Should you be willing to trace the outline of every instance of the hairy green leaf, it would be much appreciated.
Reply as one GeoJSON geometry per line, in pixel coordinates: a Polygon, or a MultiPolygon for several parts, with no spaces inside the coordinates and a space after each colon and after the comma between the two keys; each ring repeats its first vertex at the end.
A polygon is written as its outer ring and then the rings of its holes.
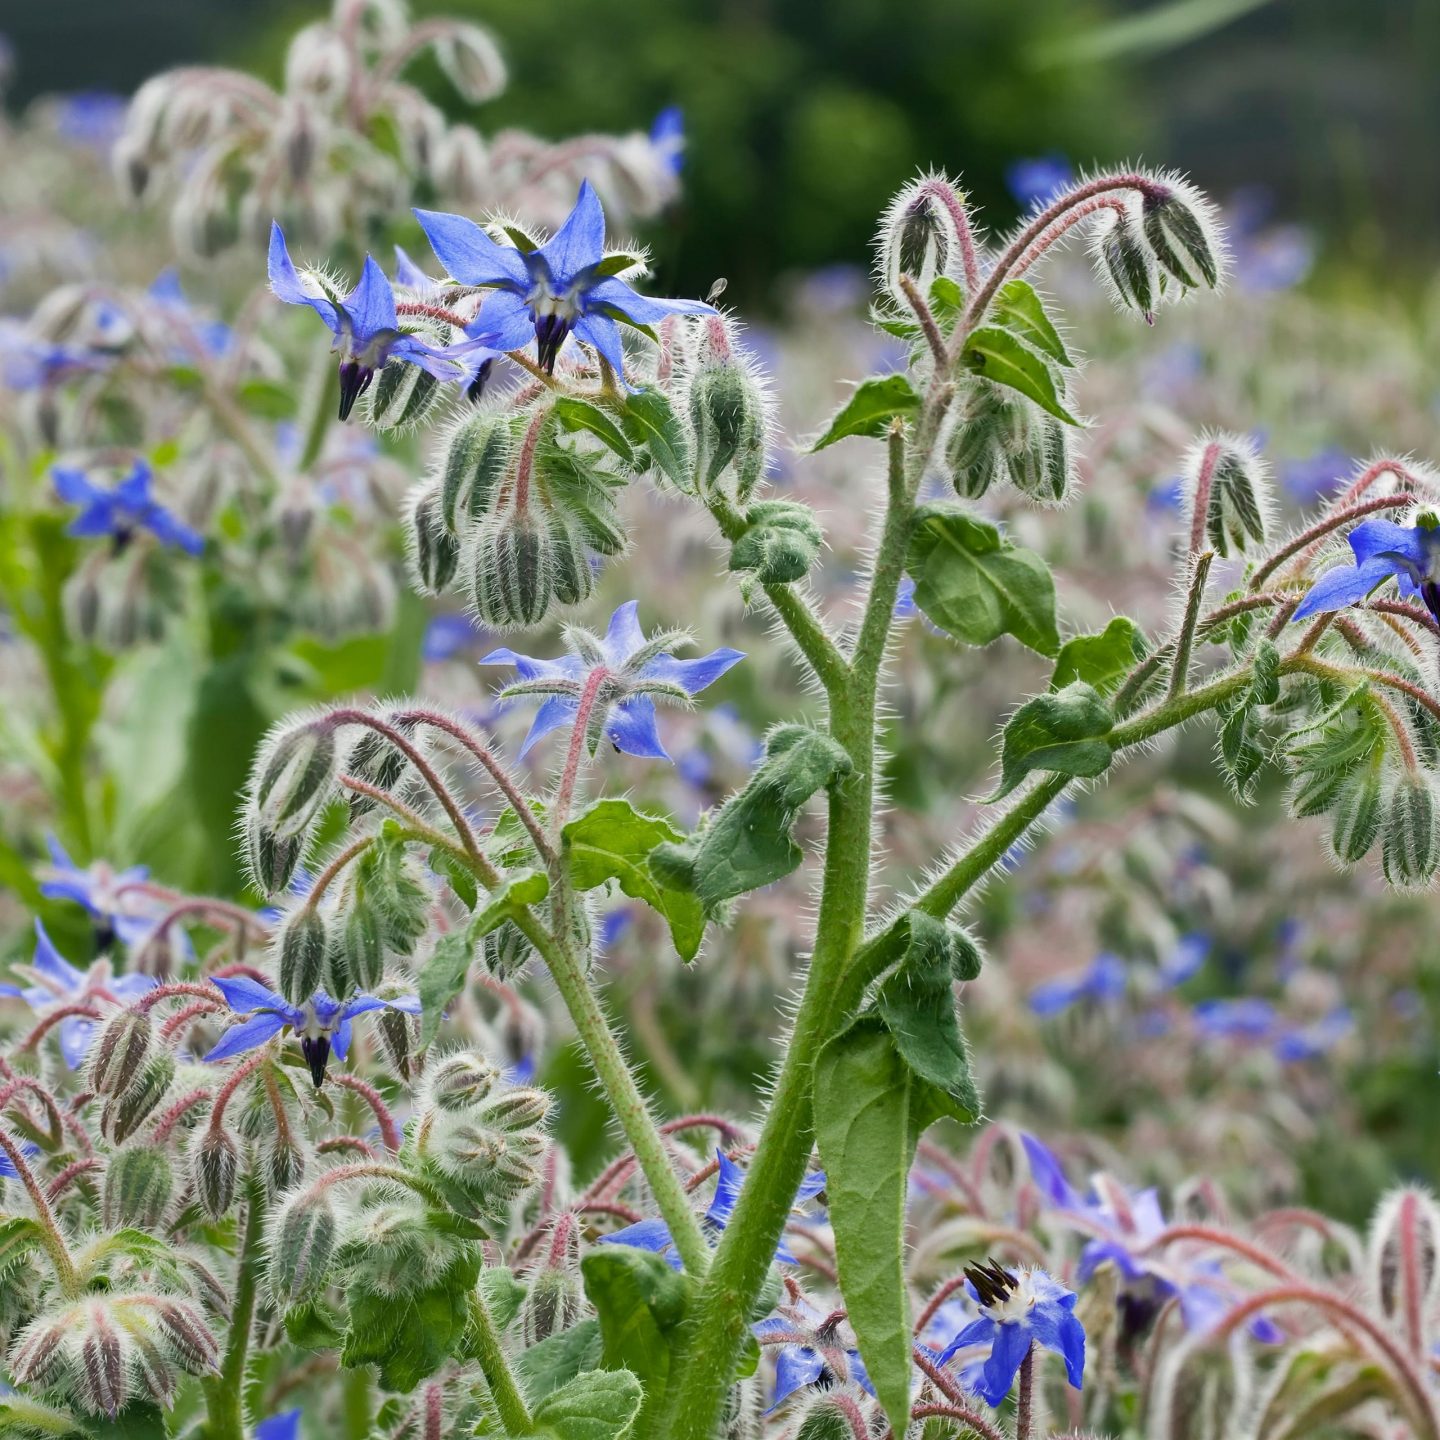
{"type": "Polygon", "coordinates": [[[1126,616],[1114,616],[1101,633],[1073,636],[1061,646],[1050,682],[1050,689],[1058,690],[1077,680],[1087,683],[1103,694],[1113,690],[1139,660],[1143,659],[1148,649],[1142,632],[1137,624],[1126,616]]]}
{"type": "Polygon", "coordinates": [[[1069,367],[1073,365],[1061,338],[1036,291],[1028,282],[1016,278],[1000,288],[995,303],[995,312],[1002,325],[1015,332],[1030,345],[1063,366],[1069,367]]]}
{"type": "Polygon", "coordinates": [[[920,398],[904,375],[895,374],[862,382],[839,412],[834,416],[824,433],[811,447],[812,454],[850,436],[878,437],[884,434],[894,416],[912,414],[919,410],[920,398]]]}
{"type": "Polygon", "coordinates": [[[693,478],[690,472],[688,437],[684,426],[665,395],[660,390],[646,389],[627,395],[621,426],[626,437],[634,448],[644,447],[652,466],[684,492],[693,491],[693,478]]]}
{"type": "Polygon", "coordinates": [[[963,360],[967,368],[997,383],[1016,390],[1062,421],[1072,425],[1080,423],[1063,405],[1061,393],[1057,389],[1056,376],[1046,359],[1010,330],[998,325],[980,326],[966,338],[963,360]]]}
{"type": "Polygon", "coordinates": [[[1110,764],[1112,753],[1107,737],[1113,726],[1113,717],[1098,692],[1084,681],[1075,681],[1061,690],[1033,698],[1020,707],[1004,729],[1000,785],[992,800],[1008,795],[1026,774],[1038,769],[1087,779],[1101,774],[1110,764]]]}
{"type": "Polygon", "coordinates": [[[543,1397],[533,1409],[533,1418],[540,1433],[553,1435],[558,1440],[620,1440],[630,1433],[644,1397],[640,1382],[630,1370],[606,1370],[586,1371],[543,1397]]]}

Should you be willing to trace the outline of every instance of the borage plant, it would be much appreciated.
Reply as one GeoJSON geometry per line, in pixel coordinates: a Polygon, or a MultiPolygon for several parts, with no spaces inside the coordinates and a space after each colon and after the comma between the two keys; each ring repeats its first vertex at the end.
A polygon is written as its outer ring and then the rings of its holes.
{"type": "MultiPolygon", "coordinates": [[[[562,642],[493,650],[500,703],[535,707],[524,749],[554,745],[553,782],[540,788],[475,719],[409,699],[320,706],[275,726],[255,763],[241,821],[250,876],[279,910],[257,911],[55,858],[47,893],[83,904],[130,972],[73,966],[45,936],[11,997],[31,1014],[0,1064],[0,1265],[7,1392],[0,1423],[16,1434],[245,1435],[644,1437],[1041,1435],[1072,1423],[1124,1427],[1155,1390],[1168,1417],[1189,1367],[1227,1342],[1254,1434],[1288,1434],[1318,1407],[1295,1366],[1328,1365],[1327,1408],[1432,1435],[1433,1216],[1408,1192],[1382,1218],[1370,1311],[1218,1225],[1166,1223],[1157,1199],[1102,1177],[1083,1195],[1037,1141],[997,1180],[993,1130],[964,1162],[924,1132],[981,1117],[955,990],[980,974],[980,949],[953,917],[1067,790],[1193,718],[1216,715],[1222,771],[1243,798],[1266,763],[1287,766],[1297,815],[1332,814],[1335,857],[1351,864],[1377,845],[1392,884],[1426,884],[1440,859],[1434,786],[1440,714],[1426,667],[1436,633],[1439,488],[1426,470],[1392,459],[1368,465],[1307,531],[1274,542],[1261,464],[1241,439],[1203,437],[1186,462],[1188,513],[1178,612],[1064,637],[1049,568],[983,515],[995,486],[1049,506],[1071,495],[1074,357],[1031,277],[1072,233],[1089,231],[1102,284],[1141,316],[1221,282],[1225,255],[1207,201],[1175,176],[1106,173],[1063,192],[999,246],[983,247],[962,191],[939,175],[906,186],[880,224],[874,322],[906,345],[905,369],[863,381],[811,448],[870,445],[885,478],[860,618],[838,625],[806,587],[825,540],[817,514],[764,488],[776,447],[770,405],[732,318],[704,302],[646,296],[643,255],[607,245],[601,200],[588,184],[549,240],[527,222],[418,211],[442,274],[403,258],[396,279],[336,240],[348,280],[295,264],[289,247],[365,230],[401,192],[432,117],[393,77],[423,43],[477,96],[489,89],[489,50],[468,30],[387,31],[387,7],[345,4],[291,55],[309,110],[231,78],[185,76],[140,94],[122,154],[142,190],[189,139],[215,153],[175,214],[204,200],[207,246],[265,230],[275,295],[316,312],[340,373],[341,412],[387,430],[434,421],[433,465],[403,507],[414,583],[426,594],[461,593],[488,628],[530,630],[589,600],[605,560],[625,547],[616,496],[643,482],[710,516],[757,623],[781,626],[824,714],[772,728],[748,782],[689,831],[604,789],[606,748],[665,762],[658,705],[686,706],[745,657],[723,646],[702,654],[638,602],[565,620],[562,642]],[[657,911],[684,961],[714,966],[743,898],[802,866],[796,820],[817,796],[827,813],[810,960],[759,1130],[720,1114],[657,1119],[602,1003],[596,900],[617,892],[657,911]],[[1003,731],[996,791],[973,832],[893,905],[873,900],[881,716],[895,616],[912,605],[959,646],[1014,640],[1054,662],[1049,688],[1018,706],[1003,731]],[[547,1131],[551,1095],[534,1084],[535,1017],[514,982],[527,969],[554,984],[625,1145],[582,1189],[547,1131]],[[1319,1317],[1278,1371],[1264,1349],[1289,1339],[1267,1309],[1299,1306],[1319,1317]],[[392,114],[386,166],[356,167],[378,114],[392,114]],[[287,162],[245,178],[261,143],[287,162]],[[1340,536],[1357,562],[1326,568],[1340,536]]],[[[109,565],[204,543],[154,496],[144,464],[110,485],[69,467],[56,474],[77,534],[110,537],[109,565]]],[[[274,468],[227,389],[236,374],[195,338],[184,378],[253,468],[274,468]]],[[[301,469],[332,439],[330,409],[310,409],[301,469]]],[[[82,386],[124,357],[76,368],[82,386]]],[[[438,127],[456,165],[471,147],[438,127]]]]}

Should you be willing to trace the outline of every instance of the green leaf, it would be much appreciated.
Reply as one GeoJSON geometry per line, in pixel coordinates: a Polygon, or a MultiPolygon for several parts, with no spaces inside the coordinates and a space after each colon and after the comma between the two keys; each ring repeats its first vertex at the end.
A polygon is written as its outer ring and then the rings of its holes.
{"type": "Polygon", "coordinates": [[[478,1286],[485,1304],[498,1330],[504,1332],[518,1315],[528,1289],[505,1265],[486,1266],[480,1275],[478,1286]]]}
{"type": "Polygon", "coordinates": [[[968,368],[994,382],[1016,390],[1071,426],[1080,423],[1064,408],[1056,387],[1056,378],[1045,358],[1010,330],[997,325],[977,327],[967,338],[963,361],[968,368]]]}
{"type": "Polygon", "coordinates": [[[582,1259],[581,1268],[586,1295],[597,1311],[602,1339],[602,1363],[607,1369],[631,1371],[643,1387],[647,1414],[657,1413],[669,1383],[674,1357],[674,1349],[693,1285],[657,1254],[618,1243],[594,1248],[582,1259]]]}
{"type": "Polygon", "coordinates": [[[446,1010],[463,988],[479,941],[506,921],[513,919],[527,907],[545,898],[549,888],[548,878],[540,871],[528,871],[506,880],[502,887],[489,895],[485,903],[464,929],[449,932],[439,938],[431,955],[420,969],[416,987],[422,1006],[421,1042],[425,1046],[433,1041],[446,1010]]]}
{"type": "Polygon", "coordinates": [[[303,1349],[314,1351],[333,1351],[343,1344],[345,1321],[326,1301],[304,1301],[287,1309],[282,1316],[286,1334],[291,1343],[303,1349]]]}
{"type": "Polygon", "coordinates": [[[297,412],[297,392],[294,386],[281,381],[260,376],[253,376],[242,381],[237,390],[237,397],[241,405],[248,413],[267,420],[284,420],[293,418],[297,412]]]}
{"type": "Polygon", "coordinates": [[[561,1440],[620,1440],[629,1433],[645,1397],[639,1379],[628,1370],[594,1370],[581,1374],[540,1400],[531,1414],[541,1433],[549,1433],[561,1440]]]}
{"type": "Polygon", "coordinates": [[[601,1362],[602,1344],[598,1319],[587,1319],[565,1331],[554,1334],[526,1348],[515,1357],[514,1366],[517,1377],[531,1403],[561,1386],[582,1372],[595,1369],[601,1362]]]}
{"type": "Polygon", "coordinates": [[[1007,633],[1043,655],[1054,655],[1059,647],[1053,578],[1044,560],[1034,552],[1011,544],[994,526],[953,505],[936,504],[919,508],[906,565],[916,582],[914,601],[929,619],[963,643],[982,647],[1007,633]]]}
{"type": "Polygon", "coordinates": [[[864,1016],[824,1046],[817,1059],[814,1078],[816,1136],[827,1179],[826,1193],[835,1240],[840,1284],[862,1358],[878,1398],[896,1435],[905,1433],[909,1413],[912,1335],[904,1268],[903,1235],[909,1171],[920,1134],[946,1107],[934,1087],[921,1080],[901,1056],[892,1035],[877,1016],[864,1016]]]}
{"type": "Polygon", "coordinates": [[[585,430],[595,435],[628,466],[634,464],[634,450],[613,418],[598,406],[576,397],[563,396],[554,401],[553,410],[567,430],[585,430]]]}
{"type": "Polygon", "coordinates": [[[1143,659],[1148,650],[1143,633],[1134,621],[1124,616],[1115,616],[1101,633],[1072,636],[1060,649],[1050,683],[1051,690],[1058,690],[1077,680],[1087,683],[1103,694],[1115,688],[1139,660],[1143,659]]]}
{"type": "Polygon", "coordinates": [[[904,375],[896,374],[863,381],[839,412],[834,416],[824,434],[810,447],[812,454],[850,436],[878,437],[884,434],[894,416],[914,414],[920,407],[920,398],[904,375]]]}
{"type": "Polygon", "coordinates": [[[644,389],[627,396],[621,423],[625,435],[634,447],[645,447],[652,465],[686,494],[693,490],[693,478],[690,472],[688,437],[684,426],[675,413],[668,398],[659,390],[644,389]]]}
{"type": "Polygon", "coordinates": [[[943,329],[948,332],[954,319],[964,310],[966,296],[962,287],[954,278],[942,274],[935,277],[931,284],[929,297],[932,313],[943,329]]]}
{"type": "Polygon", "coordinates": [[[777,726],[766,739],[766,753],[745,787],[719,808],[706,827],[683,844],[660,844],[651,855],[651,868],[663,884],[695,893],[709,914],[727,900],[782,878],[800,866],[804,853],[789,833],[801,806],[820,789],[835,784],[853,768],[847,751],[832,739],[802,724],[777,726]]]}
{"type": "Polygon", "coordinates": [[[875,1006],[892,1036],[899,1055],[914,1074],[946,1095],[950,1115],[966,1124],[975,1121],[982,1108],[972,1073],[968,1050],[958,1022],[953,984],[956,970],[955,941],[946,924],[918,910],[901,917],[908,930],[908,943],[899,965],[878,987],[875,1006]]]}
{"type": "Polygon", "coordinates": [[[697,955],[706,919],[700,900],[692,893],[663,887],[647,863],[650,855],[660,843],[681,843],[686,837],[665,819],[637,812],[627,800],[612,799],[600,801],[562,829],[563,852],[574,885],[583,892],[616,880],[623,893],[650,906],[667,920],[677,951],[687,963],[697,955]]]}
{"type": "Polygon", "coordinates": [[[1097,691],[1085,682],[1075,681],[1060,691],[1036,697],[1021,706],[1004,729],[1000,785],[992,800],[1008,795],[1026,774],[1038,769],[1087,779],[1099,775],[1109,766],[1113,753],[1106,738],[1113,726],[1113,716],[1097,691]]]}
{"type": "Polygon", "coordinates": [[[1063,366],[1069,367],[1073,365],[1061,338],[1036,291],[1025,280],[1016,279],[1003,286],[996,297],[995,312],[1002,325],[1015,332],[1030,345],[1063,366]]]}

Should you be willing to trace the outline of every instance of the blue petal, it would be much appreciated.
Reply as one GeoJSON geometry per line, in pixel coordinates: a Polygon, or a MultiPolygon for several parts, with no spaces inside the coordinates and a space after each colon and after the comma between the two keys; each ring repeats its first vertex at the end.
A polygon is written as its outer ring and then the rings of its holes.
{"type": "MultiPolygon", "coordinates": [[[[55,466],[50,473],[57,496],[64,503],[72,505],[84,505],[98,501],[108,501],[108,495],[93,485],[82,471],[55,466]]],[[[68,859],[56,863],[69,866],[68,859]]]]}
{"type": "Polygon", "coordinates": [[[710,685],[745,657],[744,653],[730,648],[720,648],[704,656],[688,659],[680,659],[668,654],[661,654],[646,664],[641,673],[643,677],[678,685],[692,696],[710,685]]]}
{"type": "Polygon", "coordinates": [[[282,995],[249,976],[240,975],[229,977],[211,976],[210,980],[221,992],[230,1008],[239,1013],[247,1013],[258,1010],[270,1010],[287,1015],[300,1013],[282,995]]]}
{"type": "Polygon", "coordinates": [[[437,282],[422,270],[400,246],[395,245],[396,265],[395,282],[404,288],[426,295],[437,288],[437,282]]]}
{"type": "Polygon", "coordinates": [[[284,1029],[288,1022],[286,1016],[269,1011],[261,1011],[229,1029],[203,1059],[208,1062],[218,1061],[260,1046],[284,1029]]]}
{"type": "Polygon", "coordinates": [[[415,995],[402,995],[383,1002],[387,1008],[413,1016],[417,1016],[423,1013],[423,1005],[419,997],[415,995]]]}
{"type": "Polygon", "coordinates": [[[604,258],[605,219],[599,199],[589,181],[585,179],[581,184],[576,204],[559,231],[538,252],[554,281],[557,290],[567,290],[584,271],[596,265],[604,258]]]}
{"type": "Polygon", "coordinates": [[[1030,1328],[1016,1323],[998,1324],[990,1355],[984,1363],[980,1384],[975,1389],[992,1407],[999,1407],[1012,1389],[1016,1375],[1030,1348],[1033,1338],[1030,1328]]]}
{"type": "Polygon", "coordinates": [[[67,1068],[73,1071],[78,1069],[87,1054],[95,1034],[95,1022],[82,1016],[68,1016],[59,1023],[59,1038],[61,1053],[67,1068]]]}
{"type": "Polygon", "coordinates": [[[453,214],[416,209],[415,214],[435,254],[445,268],[448,276],[465,285],[506,285],[528,290],[531,282],[523,257],[515,247],[499,245],[474,222],[453,214]]]}
{"type": "Polygon", "coordinates": [[[985,1315],[972,1320],[958,1332],[940,1352],[938,1363],[945,1365],[955,1354],[964,1349],[993,1342],[997,1326],[994,1320],[985,1315]]]}
{"type": "Polygon", "coordinates": [[[1087,991],[1086,974],[1058,978],[1038,984],[1029,994],[1027,1003],[1033,1014],[1042,1017],[1047,1017],[1065,1011],[1085,997],[1087,991]]]}
{"type": "Polygon", "coordinates": [[[1399,573],[1397,562],[1386,554],[1373,556],[1357,567],[1337,566],[1321,576],[1293,613],[1292,620],[1298,621],[1319,613],[1333,611],[1362,601],[1380,584],[1399,573]]]}
{"type": "Polygon", "coordinates": [[[466,335],[502,352],[521,349],[535,338],[535,322],[533,313],[522,296],[507,290],[497,290],[486,298],[477,316],[465,329],[466,335]]]}
{"type": "Polygon", "coordinates": [[[585,299],[586,306],[598,306],[617,312],[636,324],[647,325],[657,323],[672,314],[715,314],[713,305],[701,301],[643,296],[634,291],[627,283],[615,277],[608,277],[586,288],[585,299]]]}
{"type": "Polygon", "coordinates": [[[567,696],[547,696],[538,710],[519,752],[519,758],[524,758],[540,740],[553,731],[573,723],[578,709],[578,703],[575,698],[567,696]]]}
{"type": "Polygon", "coordinates": [[[151,503],[150,491],[152,478],[152,472],[145,462],[137,460],[129,474],[117,484],[114,494],[116,498],[123,506],[137,514],[144,511],[151,503]]]}
{"type": "Polygon", "coordinates": [[[619,331],[615,321],[604,315],[592,315],[581,316],[572,329],[577,338],[591,345],[605,361],[615,375],[623,380],[624,374],[624,355],[619,331]]]}
{"type": "Polygon", "coordinates": [[[199,555],[204,551],[205,541],[202,536],[179,520],[163,507],[157,504],[151,504],[143,517],[143,524],[164,543],[178,547],[193,555],[199,555]]]}
{"type": "Polygon", "coordinates": [[[655,706],[650,697],[641,695],[622,702],[613,709],[606,723],[605,732],[617,749],[630,755],[643,758],[671,759],[660,740],[656,724],[655,706]]]}
{"type": "Polygon", "coordinates": [[[858,1350],[847,1350],[846,1355],[849,1368],[849,1378],[874,1397],[876,1392],[858,1350]]]}
{"type": "Polygon", "coordinates": [[[825,1172],[819,1171],[809,1173],[797,1188],[796,1199],[797,1203],[811,1199],[826,1188],[827,1180],[825,1172]]]}
{"type": "Polygon", "coordinates": [[[1082,1208],[1083,1203],[1066,1178],[1058,1158],[1032,1134],[1022,1132],[1020,1137],[1030,1165],[1032,1179],[1040,1190],[1054,1205],[1069,1209],[1082,1208]]]}
{"type": "Polygon", "coordinates": [[[1355,527],[1347,536],[1358,566],[1380,554],[1392,554],[1404,557],[1422,571],[1428,560],[1426,536],[1429,532],[1422,531],[1419,527],[1406,527],[1382,518],[1373,518],[1355,527]]]}
{"type": "Polygon", "coordinates": [[[815,1383],[820,1379],[825,1369],[823,1358],[815,1350],[802,1346],[784,1346],[776,1360],[776,1384],[771,1407],[772,1411],[777,1408],[796,1391],[815,1383]]]}
{"type": "Polygon", "coordinates": [[[717,1149],[716,1156],[719,1169],[715,1193],[705,1217],[722,1229],[731,1217],[745,1179],[745,1171],[726,1156],[723,1151],[717,1149]]]}
{"type": "Polygon", "coordinates": [[[674,1270],[679,1271],[683,1268],[669,1231],[664,1221],[657,1217],[637,1222],[618,1231],[600,1237],[600,1243],[621,1244],[660,1254],[674,1270]]]}
{"type": "Polygon", "coordinates": [[[111,496],[106,495],[99,498],[72,520],[65,533],[75,538],[95,538],[115,534],[119,526],[118,502],[111,496]]]}
{"type": "Polygon", "coordinates": [[[299,1440],[301,1409],[297,1408],[262,1420],[255,1427],[255,1440],[299,1440]]]}
{"type": "Polygon", "coordinates": [[[629,657],[644,645],[645,637],[638,620],[638,600],[632,599],[621,604],[612,614],[602,644],[602,650],[609,664],[616,669],[623,668],[629,657]]]}
{"type": "Polygon", "coordinates": [[[8,982],[0,982],[0,997],[9,998],[22,998],[24,993],[21,987],[8,982]]]}
{"type": "Polygon", "coordinates": [[[352,1035],[352,1025],[349,1015],[342,1015],[331,1036],[333,1054],[339,1061],[344,1061],[347,1057],[352,1035]]]}
{"type": "Polygon", "coordinates": [[[109,989],[118,999],[127,1004],[132,1003],[154,988],[159,983],[155,977],[139,973],[130,973],[120,976],[111,982],[109,989]]]}
{"type": "Polygon", "coordinates": [[[1031,1315],[1034,1337],[1042,1345],[1063,1357],[1070,1384],[1077,1389],[1082,1388],[1085,1359],[1085,1331],[1070,1309],[1043,1303],[1036,1306],[1031,1315]]]}
{"type": "Polygon", "coordinates": [[[342,1021],[358,1015],[387,1007],[388,1002],[368,994],[359,994],[345,1003],[339,1013],[342,1021]]]}
{"type": "Polygon", "coordinates": [[[59,984],[65,991],[73,993],[82,989],[86,979],[85,975],[61,956],[38,917],[34,922],[36,944],[31,963],[37,972],[59,984]]]}
{"type": "Polygon", "coordinates": [[[395,329],[397,321],[394,298],[389,282],[373,257],[367,254],[359,282],[347,298],[344,307],[349,317],[357,341],[362,345],[381,332],[395,329]]]}
{"type": "Polygon", "coordinates": [[[302,284],[289,254],[283,234],[278,224],[272,221],[268,258],[268,277],[273,294],[286,303],[307,305],[317,312],[332,332],[338,336],[341,329],[341,318],[335,306],[327,299],[309,294],[302,284]]]}

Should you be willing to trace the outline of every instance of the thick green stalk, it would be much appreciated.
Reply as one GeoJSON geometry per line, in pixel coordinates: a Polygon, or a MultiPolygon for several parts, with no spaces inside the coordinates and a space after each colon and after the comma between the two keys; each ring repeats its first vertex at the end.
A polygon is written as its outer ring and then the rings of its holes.
{"type": "Polygon", "coordinates": [[[703,1276],[710,1262],[710,1251],[690,1202],[673,1167],[659,1131],[623,1055],[618,1040],[585,973],[585,967],[570,946],[548,933],[528,911],[515,922],[544,960],[651,1190],[689,1274],[703,1276]]]}
{"type": "Polygon", "coordinates": [[[230,1319],[229,1339],[219,1375],[205,1383],[207,1394],[206,1440],[245,1440],[243,1390],[255,1316],[259,1279],[263,1256],[264,1192],[258,1180],[252,1176],[247,1184],[246,1211],[238,1260],[235,1296],[230,1319]]]}
{"type": "Polygon", "coordinates": [[[471,1322],[475,1335],[478,1359],[501,1423],[510,1434],[520,1436],[532,1434],[534,1426],[524,1398],[503,1351],[499,1333],[481,1293],[477,1290],[470,1295],[471,1322]]]}

